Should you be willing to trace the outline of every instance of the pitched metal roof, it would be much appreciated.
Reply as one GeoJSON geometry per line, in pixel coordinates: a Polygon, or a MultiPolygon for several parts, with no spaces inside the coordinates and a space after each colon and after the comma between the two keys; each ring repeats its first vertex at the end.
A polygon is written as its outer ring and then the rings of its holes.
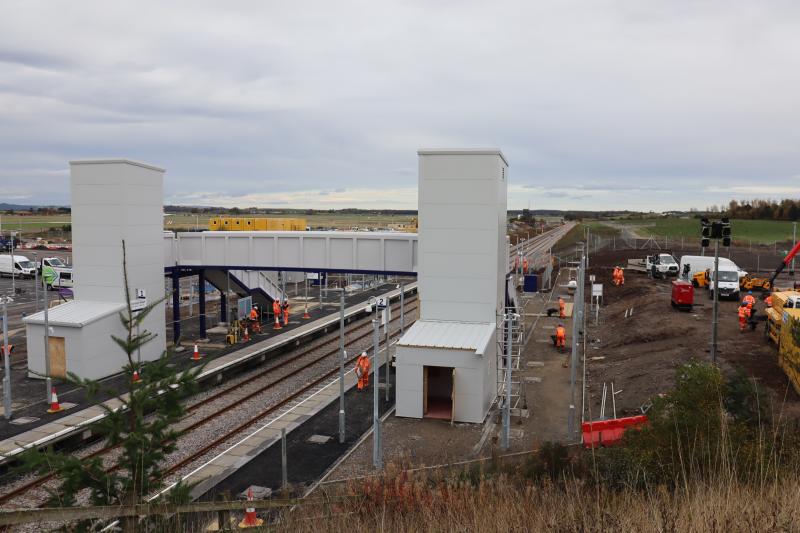
{"type": "MultiPolygon", "coordinates": [[[[82,327],[95,321],[122,310],[125,308],[125,304],[114,302],[106,302],[79,300],[75,300],[61,304],[48,310],[48,322],[50,326],[82,327]]],[[[44,310],[25,317],[23,320],[26,324],[44,324],[44,310]]]]}
{"type": "Polygon", "coordinates": [[[448,321],[417,320],[398,342],[398,346],[443,348],[450,349],[472,350],[481,355],[485,352],[495,330],[496,326],[492,323],[452,322],[448,321]]]}

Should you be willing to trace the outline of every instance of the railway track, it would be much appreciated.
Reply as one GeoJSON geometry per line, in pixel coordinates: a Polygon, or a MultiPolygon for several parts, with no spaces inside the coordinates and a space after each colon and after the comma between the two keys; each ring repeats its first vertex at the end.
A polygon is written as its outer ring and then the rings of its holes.
{"type": "MultiPolygon", "coordinates": [[[[339,353],[338,347],[326,349],[326,346],[338,343],[338,335],[305,348],[298,353],[288,353],[281,361],[281,355],[274,359],[280,361],[238,380],[187,407],[187,415],[181,422],[185,422],[203,409],[232,396],[233,400],[217,408],[211,407],[212,413],[201,415],[198,419],[179,429],[184,433],[179,439],[185,439],[194,431],[237,408],[242,408],[245,403],[252,400],[282,384],[287,384],[303,372],[322,364],[339,353]],[[286,373],[265,383],[258,382],[283,369],[287,369],[286,373]],[[242,393],[242,389],[253,384],[253,390],[242,393]],[[319,350],[325,351],[320,355],[319,350]]],[[[272,404],[257,415],[249,418],[201,449],[165,469],[167,475],[192,462],[212,449],[217,442],[223,442],[233,434],[240,432],[294,400],[332,375],[337,369],[325,372],[321,376],[272,404]]],[[[36,490],[55,479],[55,474],[47,474],[21,484],[13,489],[0,495],[0,504],[5,505],[36,490]]],[[[362,340],[371,337],[372,331],[369,318],[360,320],[345,331],[347,347],[350,347],[362,340]],[[362,329],[367,330],[352,337],[352,335],[362,329]]],[[[105,446],[84,455],[85,459],[112,453],[119,446],[105,446]]],[[[31,502],[28,496],[26,503],[28,507],[42,504],[31,502]]],[[[417,306],[406,307],[406,314],[416,310],[417,306]]],[[[390,324],[396,324],[400,317],[390,320],[390,324]]],[[[418,299],[414,297],[407,300],[406,305],[418,299]]],[[[117,464],[112,464],[108,470],[117,469],[117,464]]],[[[354,357],[347,360],[346,365],[355,360],[354,357]]],[[[392,310],[399,309],[399,304],[395,304],[392,310]]],[[[41,495],[37,500],[41,501],[46,495],[41,495]]]]}

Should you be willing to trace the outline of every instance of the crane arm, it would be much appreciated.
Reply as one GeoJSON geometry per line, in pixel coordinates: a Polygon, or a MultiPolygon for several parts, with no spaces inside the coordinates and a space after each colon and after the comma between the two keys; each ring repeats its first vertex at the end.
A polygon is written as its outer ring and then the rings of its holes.
{"type": "Polygon", "coordinates": [[[800,240],[784,258],[781,263],[778,267],[773,273],[770,278],[770,287],[774,287],[774,282],[777,277],[792,260],[800,251],[800,240]]]}

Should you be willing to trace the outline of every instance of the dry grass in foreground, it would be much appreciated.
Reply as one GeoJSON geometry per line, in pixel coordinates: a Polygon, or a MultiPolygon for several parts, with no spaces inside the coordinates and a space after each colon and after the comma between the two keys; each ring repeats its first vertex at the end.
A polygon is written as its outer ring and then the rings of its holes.
{"type": "Polygon", "coordinates": [[[793,474],[789,479],[771,482],[758,486],[745,484],[734,480],[705,484],[697,483],[672,490],[661,487],[643,491],[631,490],[612,491],[593,488],[579,481],[559,486],[550,484],[521,486],[504,476],[472,483],[466,481],[429,488],[420,484],[408,484],[402,497],[394,491],[383,503],[375,503],[373,497],[306,507],[284,516],[280,530],[303,532],[341,532],[380,531],[403,532],[436,531],[502,532],[515,531],[597,531],[601,530],[654,532],[677,531],[800,531],[800,519],[796,517],[800,504],[800,479],[793,474]]]}

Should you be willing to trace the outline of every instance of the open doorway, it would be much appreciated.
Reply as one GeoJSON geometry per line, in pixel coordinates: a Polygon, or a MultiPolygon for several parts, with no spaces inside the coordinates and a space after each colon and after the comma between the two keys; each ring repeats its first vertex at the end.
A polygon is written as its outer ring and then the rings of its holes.
{"type": "Polygon", "coordinates": [[[454,386],[454,368],[450,367],[423,366],[423,417],[430,418],[452,420],[453,410],[454,386]]]}

